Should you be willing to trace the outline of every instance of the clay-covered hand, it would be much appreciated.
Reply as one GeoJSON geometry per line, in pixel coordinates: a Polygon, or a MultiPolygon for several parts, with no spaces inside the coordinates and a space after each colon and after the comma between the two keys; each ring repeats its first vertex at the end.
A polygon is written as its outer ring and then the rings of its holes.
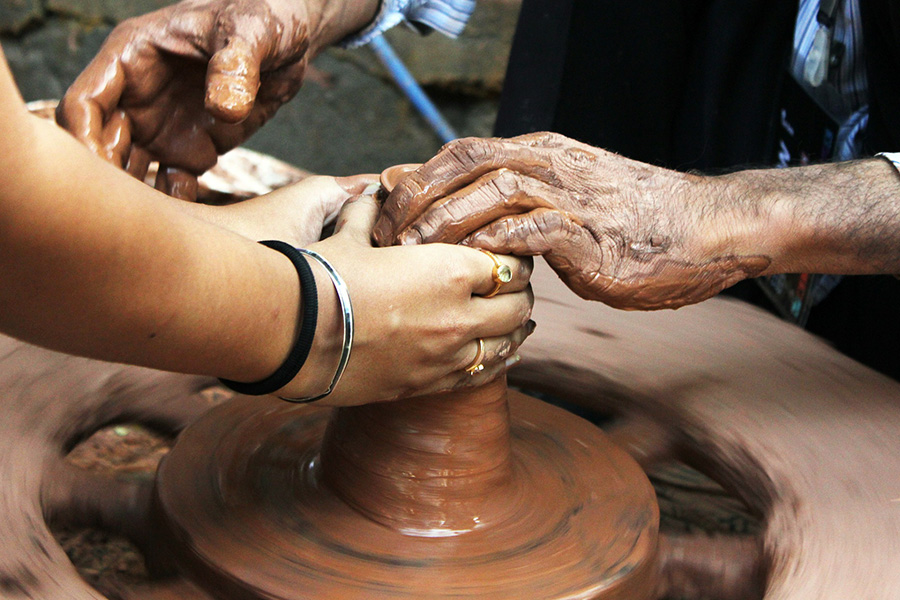
{"type": "Polygon", "coordinates": [[[582,297],[629,309],[672,308],[704,300],[740,280],[761,273],[769,264],[769,258],[745,254],[730,244],[731,234],[740,224],[718,207],[714,179],[671,171],[624,158],[556,134],[540,133],[509,139],[463,139],[446,145],[437,156],[401,181],[390,194],[374,232],[379,245],[456,241],[506,254],[543,255],[570,288],[582,297]]]}
{"type": "Polygon", "coordinates": [[[334,222],[342,206],[349,198],[362,193],[370,186],[377,186],[377,175],[363,174],[346,177],[310,176],[298,182],[278,189],[267,194],[224,206],[215,206],[193,203],[182,203],[178,206],[182,211],[254,240],[280,240],[298,247],[305,247],[321,240],[323,229],[334,222]]]}
{"type": "Polygon", "coordinates": [[[359,27],[376,10],[367,6],[373,2],[345,3],[349,8],[335,9],[320,0],[185,0],[179,3],[124,22],[114,29],[95,58],[69,89],[57,111],[58,121],[97,154],[143,179],[150,161],[161,162],[156,187],[176,197],[191,199],[196,196],[196,177],[215,164],[217,156],[242,143],[299,91],[309,58],[326,45],[359,27]]]}
{"type": "MultiPolygon", "coordinates": [[[[467,247],[443,244],[373,248],[370,237],[379,206],[372,196],[360,196],[350,201],[339,216],[335,235],[310,247],[331,262],[347,284],[354,312],[356,330],[348,366],[335,392],[320,402],[333,405],[360,404],[481,385],[503,374],[516,359],[516,349],[534,328],[529,319],[534,301],[529,282],[532,266],[531,258],[497,257],[512,271],[512,278],[494,297],[486,298],[496,287],[493,276],[494,262],[487,254],[467,247]],[[471,375],[465,368],[481,362],[483,369],[471,375]],[[478,358],[479,338],[484,340],[484,355],[478,358]]],[[[306,396],[325,390],[338,362],[342,336],[341,322],[320,312],[320,324],[310,356],[297,379],[278,393],[282,396],[306,396]]],[[[314,266],[320,289],[319,305],[336,310],[335,295],[324,272],[314,266]]]]}

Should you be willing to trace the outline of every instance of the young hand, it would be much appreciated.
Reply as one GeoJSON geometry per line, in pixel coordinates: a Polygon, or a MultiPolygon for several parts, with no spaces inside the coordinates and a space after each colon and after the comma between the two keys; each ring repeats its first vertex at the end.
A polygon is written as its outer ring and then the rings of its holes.
{"type": "MultiPolygon", "coordinates": [[[[481,385],[504,373],[517,348],[534,328],[529,321],[533,302],[529,281],[532,266],[530,258],[497,257],[512,270],[512,278],[494,298],[484,298],[494,290],[493,260],[483,252],[460,246],[433,244],[415,247],[373,248],[370,235],[379,207],[372,196],[360,196],[348,202],[339,218],[335,235],[310,247],[331,262],[347,284],[355,314],[356,332],[349,364],[335,392],[320,402],[332,405],[353,405],[481,385]],[[480,339],[484,340],[483,370],[472,374],[465,370],[475,362],[480,339]]],[[[320,324],[310,356],[299,377],[277,395],[286,396],[309,396],[327,388],[338,361],[343,331],[336,315],[328,316],[323,310],[336,311],[337,301],[326,274],[314,265],[320,292],[320,324]]]]}
{"type": "Polygon", "coordinates": [[[362,193],[369,186],[377,182],[377,175],[362,174],[347,177],[311,176],[296,183],[278,189],[267,194],[225,206],[214,206],[184,202],[179,205],[183,211],[256,241],[274,239],[289,243],[296,247],[305,247],[320,240],[324,228],[334,222],[342,206],[349,198],[362,193]]]}

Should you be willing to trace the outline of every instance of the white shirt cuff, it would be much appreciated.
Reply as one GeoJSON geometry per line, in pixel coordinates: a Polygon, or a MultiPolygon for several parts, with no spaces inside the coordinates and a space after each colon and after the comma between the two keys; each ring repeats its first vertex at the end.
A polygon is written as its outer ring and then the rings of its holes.
{"type": "Polygon", "coordinates": [[[876,156],[884,158],[891,162],[891,163],[900,175],[900,152],[883,152],[876,154],[876,156]]]}
{"type": "Polygon", "coordinates": [[[404,21],[417,25],[420,30],[436,30],[454,39],[462,32],[476,5],[475,0],[382,0],[380,9],[374,20],[363,30],[343,40],[340,45],[346,48],[355,48],[366,44],[389,29],[404,21]]]}

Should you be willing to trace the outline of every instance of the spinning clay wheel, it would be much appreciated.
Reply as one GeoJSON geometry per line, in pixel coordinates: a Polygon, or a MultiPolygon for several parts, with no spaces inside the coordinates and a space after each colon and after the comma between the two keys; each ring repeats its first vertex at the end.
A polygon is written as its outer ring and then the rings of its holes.
{"type": "Polygon", "coordinates": [[[473,391],[337,410],[241,397],[210,409],[198,392],[210,381],[67,357],[0,337],[0,477],[4,486],[0,539],[0,596],[14,598],[103,598],[79,578],[44,521],[91,526],[126,534],[144,551],[155,581],[122,595],[143,599],[459,598],[650,599],[666,597],[808,599],[895,598],[900,585],[900,385],[851,361],[800,330],[742,304],[716,299],[675,312],[627,313],[577,299],[542,265],[533,276],[537,330],[521,349],[522,363],[509,374],[511,383],[594,411],[617,414],[619,424],[606,434],[584,420],[495,382],[473,391]],[[672,537],[659,534],[657,501],[642,468],[673,459],[683,460],[715,478],[765,520],[758,537],[672,537]],[[107,478],[71,467],[61,459],[76,443],[108,424],[134,422],[175,434],[187,425],[153,480],[107,478]]]}

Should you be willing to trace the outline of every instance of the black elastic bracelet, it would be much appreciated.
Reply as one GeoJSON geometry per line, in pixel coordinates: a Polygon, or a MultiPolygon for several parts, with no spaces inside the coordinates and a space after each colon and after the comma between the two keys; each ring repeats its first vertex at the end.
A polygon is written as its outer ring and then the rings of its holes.
{"type": "Polygon", "coordinates": [[[299,277],[302,307],[301,328],[293,347],[285,361],[272,375],[258,382],[248,383],[220,379],[221,383],[230,389],[239,393],[249,395],[267,395],[279,390],[295,378],[308,357],[316,331],[318,310],[317,291],[315,278],[305,256],[292,246],[282,241],[262,241],[260,243],[287,256],[291,261],[297,271],[299,277]]]}

